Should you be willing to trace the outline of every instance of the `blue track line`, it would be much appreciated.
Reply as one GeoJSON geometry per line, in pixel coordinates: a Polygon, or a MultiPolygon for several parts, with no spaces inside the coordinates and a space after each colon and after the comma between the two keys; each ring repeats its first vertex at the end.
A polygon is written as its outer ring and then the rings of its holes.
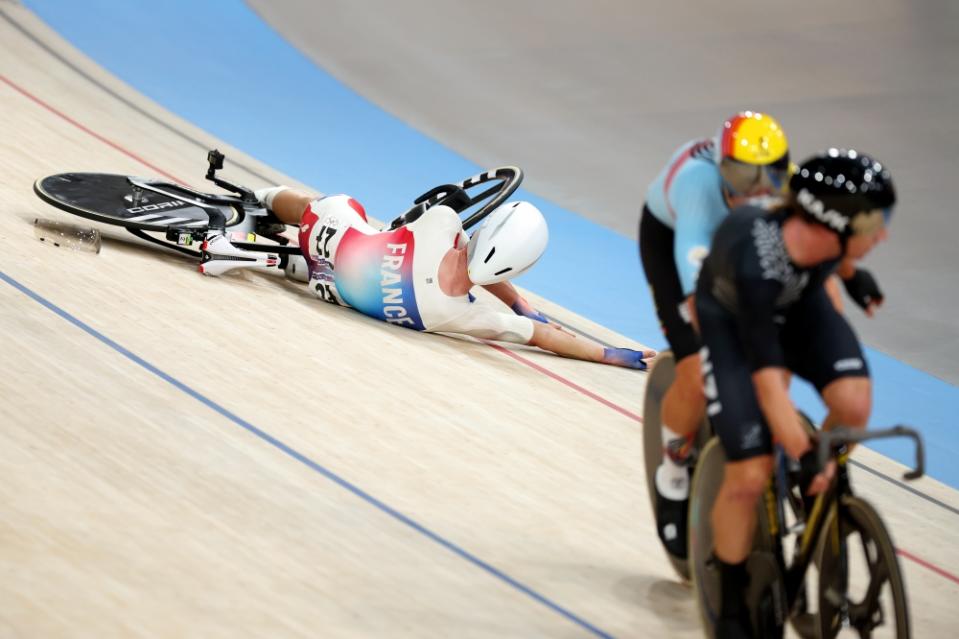
{"type": "Polygon", "coordinates": [[[374,507],[520,592],[569,620],[595,636],[609,639],[613,636],[559,605],[524,584],[363,490],[357,486],[217,403],[170,375],[1,271],[0,279],[54,313],[133,362],[283,453],[315,471],[374,507]]]}

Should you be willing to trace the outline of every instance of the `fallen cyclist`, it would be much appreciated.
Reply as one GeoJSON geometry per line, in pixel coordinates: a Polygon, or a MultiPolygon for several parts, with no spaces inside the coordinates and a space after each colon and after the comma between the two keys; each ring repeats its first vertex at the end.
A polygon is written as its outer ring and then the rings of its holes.
{"type": "MultiPolygon", "coordinates": [[[[512,201],[497,207],[470,237],[466,234],[455,210],[442,204],[430,207],[417,218],[395,229],[381,231],[370,224],[362,205],[347,195],[313,196],[281,185],[255,191],[258,201],[285,224],[298,225],[302,259],[293,258],[286,266],[287,275],[307,282],[311,290],[325,302],[351,307],[373,318],[420,331],[452,333],[534,346],[561,356],[643,370],[655,352],[606,347],[590,339],[569,332],[532,308],[508,280],[528,270],[544,253],[549,236],[545,220],[538,209],[528,202],[512,201]],[[478,284],[504,303],[512,312],[501,311],[475,302],[470,290],[478,284]]],[[[210,236],[203,246],[204,257],[200,272],[217,276],[238,266],[264,260],[262,255],[235,248],[224,234],[210,236]]]]}

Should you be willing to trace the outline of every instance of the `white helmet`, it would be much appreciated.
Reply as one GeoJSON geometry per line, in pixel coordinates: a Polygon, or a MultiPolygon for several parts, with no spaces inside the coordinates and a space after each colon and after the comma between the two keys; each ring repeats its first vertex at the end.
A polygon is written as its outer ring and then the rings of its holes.
{"type": "Polygon", "coordinates": [[[548,229],[544,217],[535,206],[527,202],[516,201],[503,204],[494,210],[471,236],[467,247],[468,277],[474,284],[485,285],[501,282],[523,273],[539,259],[545,250],[548,240],[548,229]]]}

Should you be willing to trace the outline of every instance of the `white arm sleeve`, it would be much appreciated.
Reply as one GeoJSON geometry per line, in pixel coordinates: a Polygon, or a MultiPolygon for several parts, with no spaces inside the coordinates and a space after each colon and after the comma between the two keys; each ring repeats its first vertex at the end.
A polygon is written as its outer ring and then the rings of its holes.
{"type": "Polygon", "coordinates": [[[441,324],[430,328],[430,332],[443,332],[464,334],[479,338],[523,344],[527,344],[532,340],[534,328],[532,320],[526,317],[504,312],[500,312],[479,303],[472,303],[465,312],[452,319],[441,324]]]}

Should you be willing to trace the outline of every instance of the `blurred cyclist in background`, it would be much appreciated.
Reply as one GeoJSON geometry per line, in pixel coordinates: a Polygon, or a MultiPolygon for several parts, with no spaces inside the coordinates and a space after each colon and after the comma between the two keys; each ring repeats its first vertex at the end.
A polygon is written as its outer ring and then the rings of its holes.
{"type": "Polygon", "coordinates": [[[708,253],[714,231],[732,208],[752,198],[782,194],[789,177],[789,142],[780,124],[768,114],[745,111],[725,120],[716,137],[693,140],[680,147],[649,187],[640,223],[639,242],[642,264],[654,298],[657,315],[676,362],[676,377],[661,402],[661,422],[664,457],[655,475],[657,532],[667,551],[678,558],[686,558],[689,481],[692,459],[692,444],[704,413],[699,338],[692,324],[692,298],[701,263],[708,253]]]}

